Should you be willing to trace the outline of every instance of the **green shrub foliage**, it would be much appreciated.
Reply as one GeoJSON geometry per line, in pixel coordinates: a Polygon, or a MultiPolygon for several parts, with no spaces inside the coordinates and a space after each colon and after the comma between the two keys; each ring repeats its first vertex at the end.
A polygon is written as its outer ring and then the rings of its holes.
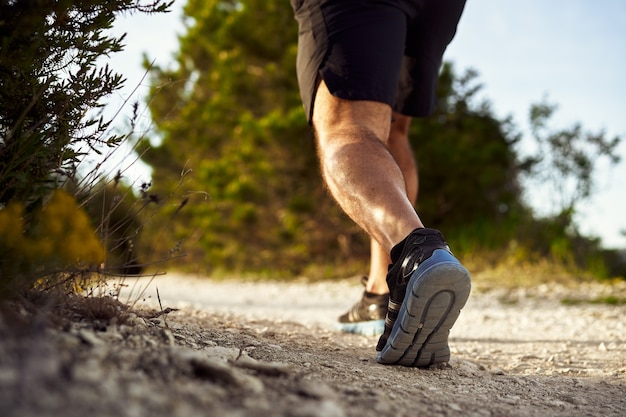
{"type": "Polygon", "coordinates": [[[123,137],[110,134],[108,121],[100,113],[103,99],[122,86],[123,78],[106,65],[105,58],[123,48],[123,37],[108,36],[105,31],[111,27],[117,13],[137,11],[154,12],[165,10],[166,5],[159,1],[146,4],[129,0],[31,0],[27,1],[4,1],[0,3],[0,207],[13,200],[25,203],[27,214],[52,189],[58,186],[58,180],[74,175],[76,167],[85,152],[96,150],[103,145],[115,146],[123,137]]]}
{"type": "MultiPolygon", "coordinates": [[[[110,122],[103,115],[104,99],[123,85],[124,78],[106,65],[106,57],[123,49],[124,36],[115,37],[107,34],[118,14],[137,12],[153,13],[166,11],[169,4],[161,0],[145,1],[119,0],[18,0],[0,2],[0,271],[0,287],[4,292],[27,288],[41,276],[56,272],[60,274],[85,266],[101,264],[104,258],[101,244],[95,239],[94,226],[70,196],[58,191],[67,183],[77,184],[78,167],[86,154],[117,146],[124,137],[111,133],[110,122]]],[[[97,179],[97,172],[88,174],[97,179]]],[[[92,191],[81,189],[77,193],[92,191]]]]}
{"type": "Polygon", "coordinates": [[[19,202],[12,202],[0,212],[0,253],[0,296],[13,293],[36,283],[40,279],[55,274],[78,272],[79,268],[88,268],[98,267],[104,260],[104,248],[98,239],[89,219],[85,212],[79,208],[73,196],[59,190],[53,193],[42,209],[35,211],[29,230],[25,233],[24,214],[24,206],[19,202]]]}

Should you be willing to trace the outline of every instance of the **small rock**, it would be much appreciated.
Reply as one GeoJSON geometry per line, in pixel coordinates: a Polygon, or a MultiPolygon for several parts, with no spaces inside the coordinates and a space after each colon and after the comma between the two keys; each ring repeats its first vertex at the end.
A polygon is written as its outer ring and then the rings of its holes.
{"type": "Polygon", "coordinates": [[[173,333],[169,329],[163,328],[162,330],[161,328],[161,333],[165,340],[169,345],[175,345],[175,339],[173,333]]]}
{"type": "Polygon", "coordinates": [[[0,369],[0,385],[3,386],[13,386],[18,380],[18,373],[16,369],[6,368],[2,368],[4,369],[0,369]]]}
{"type": "Polygon", "coordinates": [[[493,375],[505,375],[505,373],[501,368],[497,367],[492,367],[490,373],[493,375]]]}
{"type": "Polygon", "coordinates": [[[128,317],[126,321],[126,324],[130,326],[137,326],[144,327],[146,326],[146,322],[143,318],[139,317],[138,318],[135,314],[131,313],[128,317]]]}
{"type": "Polygon", "coordinates": [[[172,348],[170,352],[171,359],[175,366],[184,367],[186,364],[190,366],[195,376],[202,379],[206,379],[222,385],[234,387],[252,393],[259,393],[264,390],[264,386],[261,380],[242,371],[228,364],[222,360],[217,360],[213,358],[207,357],[206,353],[200,352],[185,348],[172,348]]]}
{"type": "Polygon", "coordinates": [[[300,407],[291,411],[289,415],[292,417],[343,417],[346,415],[342,408],[334,401],[324,400],[326,401],[305,402],[300,407]]]}
{"type": "Polygon", "coordinates": [[[453,402],[448,404],[448,407],[454,411],[461,412],[462,410],[461,406],[458,404],[453,402]]]}
{"type": "Polygon", "coordinates": [[[240,355],[240,350],[237,348],[231,348],[220,346],[214,346],[212,347],[208,347],[204,349],[205,357],[207,356],[213,359],[219,360],[223,362],[230,360],[236,360],[240,355]]]}
{"type": "Polygon", "coordinates": [[[393,409],[391,402],[381,397],[378,397],[373,407],[373,409],[380,415],[392,415],[393,409]]]}
{"type": "Polygon", "coordinates": [[[481,372],[485,370],[483,366],[479,364],[469,361],[465,360],[461,360],[463,361],[454,362],[453,366],[458,367],[459,371],[461,371],[474,375],[481,372]]]}
{"type": "Polygon", "coordinates": [[[109,342],[113,341],[117,342],[121,341],[125,338],[124,337],[119,330],[117,326],[109,326],[109,327],[106,332],[104,332],[98,336],[102,338],[106,341],[109,342]]]}
{"type": "Polygon", "coordinates": [[[541,359],[541,358],[535,355],[524,355],[520,357],[520,361],[527,361],[541,359]]]}
{"type": "Polygon", "coordinates": [[[515,405],[519,404],[520,400],[520,397],[518,396],[508,396],[504,397],[501,397],[500,400],[505,403],[511,405],[515,405]]]}
{"type": "Polygon", "coordinates": [[[588,405],[588,401],[584,398],[575,396],[567,396],[563,398],[561,398],[565,401],[572,404],[580,406],[588,405]]]}
{"type": "Polygon", "coordinates": [[[228,385],[232,385],[242,390],[254,393],[259,393],[263,392],[264,388],[263,382],[259,379],[238,370],[221,362],[205,358],[198,357],[192,360],[191,363],[197,376],[204,377],[217,382],[222,382],[228,385]]]}
{"type": "Polygon", "coordinates": [[[142,348],[144,345],[144,339],[143,337],[139,335],[131,334],[127,339],[130,346],[131,346],[135,348],[142,348]]]}
{"type": "Polygon", "coordinates": [[[566,402],[558,400],[551,400],[553,401],[548,401],[547,404],[553,407],[555,407],[562,408],[567,406],[568,405],[566,402]]]}
{"type": "Polygon", "coordinates": [[[123,324],[119,326],[119,332],[124,335],[134,334],[134,330],[132,326],[127,324],[123,324]]]}
{"type": "Polygon", "coordinates": [[[185,335],[176,333],[174,335],[175,339],[185,341],[187,340],[187,337],[185,335]]]}
{"type": "Polygon", "coordinates": [[[335,398],[335,391],[322,381],[302,380],[296,389],[297,393],[301,394],[303,396],[318,399],[331,398],[335,398]]]}
{"type": "Polygon", "coordinates": [[[95,360],[90,360],[83,362],[79,363],[74,366],[72,370],[72,376],[75,380],[83,383],[87,382],[92,383],[99,383],[103,381],[105,377],[105,374],[103,369],[99,362],[95,360]]]}
{"type": "Polygon", "coordinates": [[[158,348],[159,345],[158,342],[151,338],[147,337],[145,337],[144,340],[146,347],[153,348],[158,348]]]}
{"type": "Polygon", "coordinates": [[[175,330],[182,330],[184,326],[181,323],[177,322],[169,322],[169,327],[175,330]]]}
{"type": "Polygon", "coordinates": [[[159,327],[162,327],[164,325],[164,321],[162,319],[158,318],[153,318],[149,320],[151,323],[159,327]]]}
{"type": "Polygon", "coordinates": [[[59,340],[59,344],[60,348],[65,350],[69,350],[75,347],[81,343],[82,339],[78,338],[75,336],[68,333],[60,333],[58,336],[59,340]]]}
{"type": "Polygon", "coordinates": [[[262,362],[248,356],[244,355],[233,361],[231,363],[239,367],[248,369],[253,370],[265,375],[275,376],[287,374],[291,368],[290,364],[278,362],[262,362]]]}
{"type": "Polygon", "coordinates": [[[79,338],[85,343],[93,347],[96,346],[100,346],[104,344],[104,342],[100,339],[92,332],[85,329],[81,329],[78,333],[79,338]]]}

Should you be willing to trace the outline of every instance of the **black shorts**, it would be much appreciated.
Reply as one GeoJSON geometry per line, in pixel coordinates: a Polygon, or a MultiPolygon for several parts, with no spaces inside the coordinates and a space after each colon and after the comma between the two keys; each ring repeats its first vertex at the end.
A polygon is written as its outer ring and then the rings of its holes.
{"type": "Polygon", "coordinates": [[[320,78],[324,80],[332,94],[343,99],[376,101],[389,104],[397,112],[410,116],[427,116],[434,110],[436,103],[436,85],[444,51],[454,36],[456,28],[464,7],[465,0],[291,0],[299,27],[297,68],[300,93],[307,116],[311,120],[316,89],[320,78]]]}

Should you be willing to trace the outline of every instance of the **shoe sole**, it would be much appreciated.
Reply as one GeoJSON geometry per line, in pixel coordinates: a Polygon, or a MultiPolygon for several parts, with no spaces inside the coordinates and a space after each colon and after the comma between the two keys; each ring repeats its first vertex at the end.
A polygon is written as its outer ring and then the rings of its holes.
{"type": "Polygon", "coordinates": [[[378,336],[382,334],[384,330],[384,320],[374,320],[370,321],[363,322],[345,323],[335,323],[335,329],[343,332],[350,333],[358,334],[366,336],[378,336]]]}
{"type": "Polygon", "coordinates": [[[448,335],[459,315],[469,296],[471,288],[471,280],[469,272],[446,250],[435,250],[430,258],[423,262],[413,274],[409,281],[403,303],[386,344],[377,355],[377,362],[384,364],[395,364],[416,367],[425,367],[438,363],[448,363],[450,356],[448,341],[448,335]]]}

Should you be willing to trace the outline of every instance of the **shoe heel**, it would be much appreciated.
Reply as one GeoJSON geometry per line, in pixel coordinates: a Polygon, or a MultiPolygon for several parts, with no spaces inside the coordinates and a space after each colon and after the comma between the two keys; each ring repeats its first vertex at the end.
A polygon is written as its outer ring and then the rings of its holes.
{"type": "Polygon", "coordinates": [[[419,266],[410,279],[402,306],[386,345],[376,358],[380,362],[422,367],[447,362],[450,356],[448,344],[448,335],[469,296],[471,288],[471,278],[469,273],[452,254],[445,250],[439,249],[434,251],[431,257],[419,266]]]}

